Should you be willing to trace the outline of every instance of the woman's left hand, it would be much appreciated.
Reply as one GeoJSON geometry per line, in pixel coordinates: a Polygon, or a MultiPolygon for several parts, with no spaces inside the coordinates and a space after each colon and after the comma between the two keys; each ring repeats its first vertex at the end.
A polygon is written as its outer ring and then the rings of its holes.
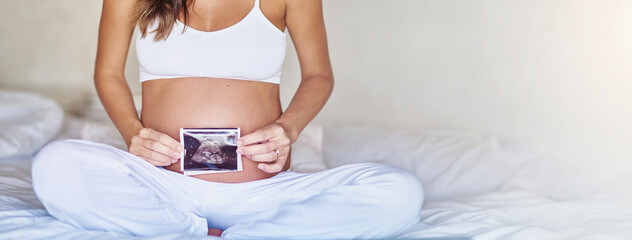
{"type": "Polygon", "coordinates": [[[241,137],[237,142],[238,148],[236,153],[243,155],[256,162],[260,162],[258,168],[266,172],[271,173],[280,172],[285,165],[289,154],[291,145],[290,134],[281,124],[275,122],[256,130],[257,131],[241,137]]]}

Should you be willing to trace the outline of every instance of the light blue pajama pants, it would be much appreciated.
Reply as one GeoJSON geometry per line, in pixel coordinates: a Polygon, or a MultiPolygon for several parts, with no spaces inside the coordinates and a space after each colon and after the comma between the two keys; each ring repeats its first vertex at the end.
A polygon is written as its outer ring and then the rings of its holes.
{"type": "Polygon", "coordinates": [[[223,229],[222,238],[231,239],[332,239],[349,238],[362,239],[388,237],[402,232],[419,221],[423,197],[422,186],[416,176],[402,169],[375,163],[351,164],[315,173],[282,172],[271,178],[243,183],[217,183],[186,176],[155,166],[128,152],[103,144],[74,139],[55,141],[45,146],[34,158],[32,168],[33,186],[37,195],[51,215],[62,221],[83,229],[110,231],[142,236],[150,236],[178,232],[185,232],[198,235],[206,235],[209,227],[223,229]]]}

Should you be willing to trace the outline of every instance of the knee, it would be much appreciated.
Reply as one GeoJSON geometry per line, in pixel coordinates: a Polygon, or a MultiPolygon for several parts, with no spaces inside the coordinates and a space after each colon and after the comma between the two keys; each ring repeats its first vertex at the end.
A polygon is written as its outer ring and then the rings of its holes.
{"type": "Polygon", "coordinates": [[[97,162],[91,155],[94,151],[91,145],[80,141],[67,140],[56,140],[46,145],[34,156],[31,168],[33,189],[37,196],[50,213],[54,215],[57,210],[62,211],[82,211],[84,203],[80,197],[85,190],[84,182],[87,175],[85,171],[90,168],[91,162],[97,162]]]}
{"type": "Polygon", "coordinates": [[[101,144],[97,144],[86,140],[72,139],[63,139],[53,141],[41,148],[34,157],[32,162],[31,171],[34,185],[43,181],[55,181],[60,180],[58,177],[68,173],[72,173],[84,169],[88,169],[96,167],[105,168],[115,167],[120,164],[115,161],[100,161],[96,158],[117,159],[114,151],[105,147],[101,144]]]}
{"type": "Polygon", "coordinates": [[[424,199],[424,193],[422,184],[416,175],[406,170],[399,168],[385,165],[380,168],[380,184],[384,190],[380,208],[384,210],[382,213],[389,223],[392,228],[399,228],[402,230],[415,224],[420,221],[420,214],[424,199]]]}
{"type": "Polygon", "coordinates": [[[66,140],[56,140],[41,148],[33,159],[31,168],[33,187],[37,195],[40,196],[49,192],[48,190],[57,189],[65,185],[67,179],[76,169],[74,159],[78,157],[77,151],[73,142],[66,140]]]}
{"type": "Polygon", "coordinates": [[[412,210],[421,210],[424,198],[424,191],[422,183],[416,175],[409,171],[401,168],[379,163],[367,163],[365,169],[369,170],[367,175],[372,177],[366,177],[361,181],[379,186],[385,190],[385,196],[389,194],[388,198],[393,198],[395,203],[412,210]]]}
{"type": "Polygon", "coordinates": [[[34,157],[32,163],[31,170],[33,181],[37,181],[41,179],[45,179],[50,175],[58,175],[67,170],[73,170],[79,162],[76,160],[84,159],[85,148],[88,147],[86,143],[70,139],[63,139],[59,140],[56,140],[49,143],[40,149],[34,157]]]}
{"type": "Polygon", "coordinates": [[[33,189],[39,199],[49,212],[51,216],[59,204],[65,202],[62,193],[64,189],[70,189],[74,188],[65,181],[72,177],[72,170],[68,166],[69,158],[73,156],[74,151],[71,143],[65,140],[56,140],[46,145],[37,152],[33,159],[31,168],[33,189]]]}
{"type": "Polygon", "coordinates": [[[40,149],[34,157],[32,163],[31,169],[34,187],[38,185],[39,181],[46,178],[46,176],[52,173],[56,173],[59,167],[58,166],[65,163],[67,164],[67,160],[74,155],[73,152],[74,151],[72,143],[66,140],[56,140],[49,143],[40,149]]]}
{"type": "Polygon", "coordinates": [[[392,178],[393,184],[398,191],[399,195],[402,200],[401,204],[402,210],[410,211],[416,213],[420,212],[423,204],[424,198],[424,193],[423,186],[421,182],[417,176],[410,172],[402,169],[398,169],[396,174],[394,174],[392,178]]]}

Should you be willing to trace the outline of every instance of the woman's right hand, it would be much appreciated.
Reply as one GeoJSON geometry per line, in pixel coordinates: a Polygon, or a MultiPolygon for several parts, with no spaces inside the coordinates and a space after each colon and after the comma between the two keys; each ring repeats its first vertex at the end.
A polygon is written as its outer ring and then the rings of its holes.
{"type": "Polygon", "coordinates": [[[132,137],[128,149],[129,152],[145,160],[155,166],[168,166],[178,161],[183,151],[183,146],[177,141],[168,135],[149,128],[142,128],[138,134],[132,137]]]}

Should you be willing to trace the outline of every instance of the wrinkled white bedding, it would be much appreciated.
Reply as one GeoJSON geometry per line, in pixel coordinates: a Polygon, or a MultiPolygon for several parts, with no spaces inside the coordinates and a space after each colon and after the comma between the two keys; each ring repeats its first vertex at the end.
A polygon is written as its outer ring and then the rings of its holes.
{"type": "Polygon", "coordinates": [[[30,155],[55,136],[59,130],[62,123],[63,116],[63,112],[57,103],[50,99],[34,94],[4,91],[0,90],[0,158],[19,155],[30,155]]]}
{"type": "MultiPolygon", "coordinates": [[[[516,145],[504,146],[494,137],[477,134],[443,131],[400,132],[366,128],[348,128],[326,129],[316,126],[309,126],[294,147],[292,170],[309,172],[350,163],[370,161],[382,162],[407,169],[415,173],[424,183],[427,199],[421,214],[424,220],[399,237],[408,239],[415,238],[459,237],[477,239],[632,239],[632,190],[628,184],[632,178],[632,174],[604,178],[592,176],[584,172],[556,165],[530,148],[516,145]]],[[[0,157],[0,239],[135,239],[131,236],[95,231],[78,230],[69,225],[59,222],[47,214],[32,191],[30,177],[30,154],[24,152],[0,157]]],[[[112,132],[112,126],[105,122],[68,117],[64,120],[65,128],[57,127],[56,138],[82,138],[104,142],[124,148],[120,140],[107,134],[112,132]]],[[[184,234],[172,234],[157,237],[153,239],[216,239],[212,237],[196,237],[184,234]]],[[[13,116],[11,122],[22,122],[13,116]]]]}
{"type": "Polygon", "coordinates": [[[632,185],[632,173],[605,178],[598,173],[592,173],[557,164],[531,148],[519,145],[503,146],[494,136],[444,131],[402,132],[363,128],[345,128],[325,131],[324,145],[325,161],[329,167],[367,160],[387,163],[413,171],[423,181],[426,194],[426,202],[422,211],[422,222],[399,237],[406,238],[464,237],[475,239],[632,239],[632,185]]]}

